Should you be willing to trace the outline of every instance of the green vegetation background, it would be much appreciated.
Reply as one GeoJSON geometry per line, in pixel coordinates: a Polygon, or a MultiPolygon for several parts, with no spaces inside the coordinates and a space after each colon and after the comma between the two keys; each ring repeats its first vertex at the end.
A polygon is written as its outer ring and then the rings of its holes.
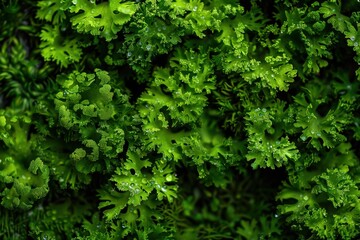
{"type": "Polygon", "coordinates": [[[128,0],[3,0],[0,6],[0,239],[190,239],[360,239],[360,126],[359,66],[360,62],[360,5],[359,1],[238,0],[128,0]]]}

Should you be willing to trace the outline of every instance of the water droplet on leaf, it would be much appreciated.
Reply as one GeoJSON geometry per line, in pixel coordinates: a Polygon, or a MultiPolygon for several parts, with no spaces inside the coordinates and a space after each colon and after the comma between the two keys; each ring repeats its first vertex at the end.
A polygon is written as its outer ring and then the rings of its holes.
{"type": "Polygon", "coordinates": [[[169,182],[173,180],[172,174],[171,176],[169,173],[166,177],[166,181],[168,181],[169,182]]]}
{"type": "Polygon", "coordinates": [[[300,139],[301,137],[301,141],[302,140],[305,142],[307,138],[305,135],[301,135],[300,139]]]}

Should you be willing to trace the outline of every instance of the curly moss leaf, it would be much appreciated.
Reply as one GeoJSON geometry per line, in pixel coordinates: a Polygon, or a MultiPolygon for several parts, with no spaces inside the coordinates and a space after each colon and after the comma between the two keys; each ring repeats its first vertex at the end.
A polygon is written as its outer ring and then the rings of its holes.
{"type": "Polygon", "coordinates": [[[298,104],[296,120],[295,126],[303,129],[300,137],[302,141],[307,141],[309,138],[312,145],[319,150],[322,145],[328,148],[332,148],[337,144],[345,141],[346,139],[342,132],[346,125],[350,123],[350,117],[347,111],[344,107],[341,102],[333,105],[326,113],[320,112],[322,107],[326,104],[327,99],[318,97],[325,93],[323,92],[330,90],[320,86],[319,84],[314,82],[314,84],[308,86],[306,94],[302,93],[294,97],[295,102],[298,104]]]}
{"type": "Polygon", "coordinates": [[[14,162],[3,170],[2,171],[0,167],[0,176],[2,176],[5,172],[10,173],[9,171],[12,168],[10,178],[5,178],[8,187],[5,187],[0,195],[2,197],[1,204],[7,208],[12,209],[18,208],[23,209],[30,209],[36,200],[40,199],[46,196],[49,190],[48,186],[49,178],[49,170],[47,166],[43,164],[43,162],[38,158],[30,162],[30,166],[27,170],[23,168],[19,165],[14,162]],[[12,165],[10,169],[9,167],[12,165]]]}
{"type": "Polygon", "coordinates": [[[68,0],[42,0],[37,3],[37,5],[39,8],[36,14],[36,17],[40,19],[45,20],[48,22],[52,22],[54,24],[58,24],[65,20],[66,19],[66,15],[65,10],[67,10],[70,6],[70,1],[68,0]]]}
{"type": "Polygon", "coordinates": [[[113,191],[109,192],[104,190],[99,190],[99,198],[101,201],[99,205],[99,209],[105,208],[112,207],[109,209],[104,209],[104,213],[107,219],[110,220],[117,218],[122,210],[126,207],[128,201],[129,193],[121,193],[113,191]]]}
{"type": "Polygon", "coordinates": [[[323,3],[319,9],[319,12],[322,14],[324,18],[327,18],[329,23],[333,25],[334,28],[338,31],[343,32],[347,29],[346,24],[349,20],[349,18],[341,13],[341,6],[336,3],[332,1],[327,1],[323,3]]]}
{"type": "Polygon", "coordinates": [[[283,134],[286,128],[286,123],[288,116],[284,109],[285,104],[279,101],[274,104],[272,104],[270,108],[257,108],[249,112],[245,118],[247,120],[246,127],[248,134],[248,149],[249,151],[246,155],[247,160],[254,160],[251,167],[256,168],[260,167],[264,168],[269,167],[273,169],[276,167],[280,167],[286,165],[290,162],[296,162],[299,158],[299,151],[294,142],[289,142],[289,137],[283,134]]]}
{"type": "Polygon", "coordinates": [[[84,33],[89,33],[96,36],[100,36],[104,37],[108,41],[117,38],[117,33],[121,30],[123,25],[130,20],[131,16],[135,13],[137,9],[137,5],[134,3],[129,1],[127,2],[122,2],[118,0],[111,0],[97,4],[90,2],[86,0],[72,0],[73,5],[70,7],[70,11],[76,15],[70,18],[73,25],[79,32],[84,33]]]}
{"type": "Polygon", "coordinates": [[[53,27],[49,25],[43,26],[40,36],[42,41],[40,45],[42,55],[46,61],[55,61],[59,65],[66,68],[70,64],[80,61],[81,56],[82,54],[82,50],[79,45],[77,39],[71,39],[65,36],[62,36],[60,31],[58,27],[53,27]]]}

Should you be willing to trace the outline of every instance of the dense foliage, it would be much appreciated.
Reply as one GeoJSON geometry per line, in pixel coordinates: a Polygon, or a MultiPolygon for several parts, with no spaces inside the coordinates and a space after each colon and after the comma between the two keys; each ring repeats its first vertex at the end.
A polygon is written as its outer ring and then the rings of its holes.
{"type": "Polygon", "coordinates": [[[360,67],[360,1],[322,0],[317,1],[297,0],[157,0],[3,0],[0,7],[0,239],[7,239],[233,239],[360,239],[360,67]]]}

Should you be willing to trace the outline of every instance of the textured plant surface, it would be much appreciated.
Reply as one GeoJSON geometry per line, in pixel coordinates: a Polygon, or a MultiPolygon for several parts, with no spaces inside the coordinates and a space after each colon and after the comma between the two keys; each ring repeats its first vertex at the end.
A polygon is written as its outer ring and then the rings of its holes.
{"type": "Polygon", "coordinates": [[[360,2],[355,0],[300,1],[296,0],[136,0],[3,0],[0,8],[0,239],[150,239],[190,239],[328,239],[360,239],[360,234],[360,21],[360,2]]]}

